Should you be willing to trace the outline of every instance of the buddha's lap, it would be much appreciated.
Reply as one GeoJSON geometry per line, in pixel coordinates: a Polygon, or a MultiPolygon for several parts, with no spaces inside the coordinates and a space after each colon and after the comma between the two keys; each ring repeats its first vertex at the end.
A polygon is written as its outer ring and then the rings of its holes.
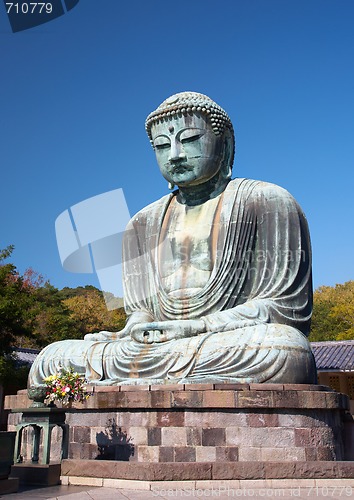
{"type": "Polygon", "coordinates": [[[273,324],[258,324],[260,325],[219,332],[202,334],[196,337],[168,341],[159,343],[147,344],[140,343],[129,337],[113,341],[100,341],[66,340],[57,342],[49,345],[40,353],[38,363],[42,357],[50,366],[50,360],[58,362],[65,367],[72,366],[78,371],[84,371],[87,360],[92,352],[101,353],[107,363],[110,357],[124,360],[137,356],[150,358],[163,356],[170,357],[172,352],[175,355],[188,355],[189,350],[198,350],[198,357],[199,361],[204,358],[211,359],[215,356],[219,356],[224,351],[228,353],[253,352],[281,351],[296,352],[298,356],[311,354],[310,344],[305,336],[298,330],[287,325],[273,324]]]}

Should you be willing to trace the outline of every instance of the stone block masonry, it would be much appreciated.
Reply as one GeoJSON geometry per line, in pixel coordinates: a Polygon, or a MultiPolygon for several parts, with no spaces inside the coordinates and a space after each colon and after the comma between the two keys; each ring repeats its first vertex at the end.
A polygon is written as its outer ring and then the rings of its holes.
{"type": "MultiPolygon", "coordinates": [[[[243,462],[282,463],[332,461],[342,461],[344,456],[343,425],[349,406],[348,398],[324,386],[310,385],[254,384],[197,384],[174,386],[145,386],[93,387],[93,396],[83,404],[67,410],[66,421],[70,426],[69,449],[69,459],[81,460],[88,459],[124,461],[143,463],[220,463],[243,462]]],[[[7,409],[28,405],[25,392],[21,391],[17,396],[8,396],[4,404],[7,409]]],[[[13,430],[22,413],[9,414],[9,430],[13,430]]]]}

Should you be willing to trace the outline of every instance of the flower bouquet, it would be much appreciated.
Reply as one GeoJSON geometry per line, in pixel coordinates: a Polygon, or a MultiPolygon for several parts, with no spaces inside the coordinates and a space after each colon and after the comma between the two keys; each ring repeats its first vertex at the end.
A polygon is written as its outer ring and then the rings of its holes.
{"type": "Polygon", "coordinates": [[[82,376],[75,372],[71,368],[68,370],[61,368],[59,373],[49,376],[44,379],[46,386],[46,398],[50,404],[55,404],[55,402],[61,402],[64,406],[71,405],[72,402],[83,402],[90,397],[91,393],[87,392],[85,384],[87,383],[86,379],[82,376]]]}

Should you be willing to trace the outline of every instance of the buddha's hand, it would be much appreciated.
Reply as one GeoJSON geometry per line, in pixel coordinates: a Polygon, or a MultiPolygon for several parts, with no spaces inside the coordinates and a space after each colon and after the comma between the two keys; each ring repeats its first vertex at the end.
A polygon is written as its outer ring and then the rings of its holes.
{"type": "Polygon", "coordinates": [[[84,336],[84,340],[87,341],[112,341],[117,340],[127,335],[128,333],[127,329],[125,328],[118,332],[116,332],[102,331],[94,333],[87,334],[84,336]]]}
{"type": "Polygon", "coordinates": [[[169,340],[186,338],[195,336],[206,331],[206,326],[203,320],[196,319],[198,320],[176,320],[145,323],[141,323],[134,326],[131,331],[131,337],[138,342],[147,344],[164,342],[169,340]]]}

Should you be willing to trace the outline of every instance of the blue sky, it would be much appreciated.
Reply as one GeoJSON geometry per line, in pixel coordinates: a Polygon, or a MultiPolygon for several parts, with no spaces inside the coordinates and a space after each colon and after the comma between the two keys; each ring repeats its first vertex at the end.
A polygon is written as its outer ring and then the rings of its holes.
{"type": "Polygon", "coordinates": [[[191,90],[207,94],[226,109],[234,124],[237,147],[234,176],[266,180],[285,187],[294,195],[307,215],[312,238],[314,286],[332,285],[354,279],[353,251],[354,241],[353,187],[354,173],[354,2],[350,0],[183,0],[174,3],[158,0],[81,0],[77,6],[62,17],[27,31],[12,33],[4,7],[0,4],[0,40],[1,92],[0,96],[1,206],[0,249],[14,243],[13,261],[22,273],[29,266],[41,273],[56,287],[99,284],[95,275],[70,273],[61,268],[53,224],[60,213],[78,202],[113,189],[122,188],[131,214],[167,193],[167,183],[160,175],[144,127],[145,118],[162,100],[176,92],[191,90]]]}

